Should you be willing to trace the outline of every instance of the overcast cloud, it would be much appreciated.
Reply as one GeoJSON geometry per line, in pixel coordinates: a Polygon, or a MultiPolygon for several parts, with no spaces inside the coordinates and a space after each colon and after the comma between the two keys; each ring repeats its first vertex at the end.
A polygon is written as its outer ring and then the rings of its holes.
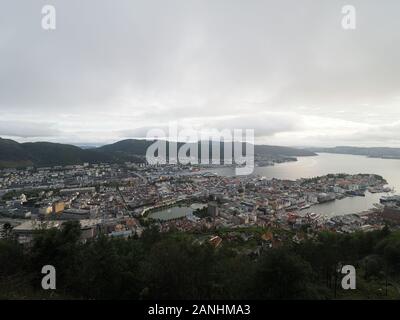
{"type": "Polygon", "coordinates": [[[0,5],[0,136],[26,141],[44,140],[73,143],[109,143],[120,139],[144,135],[144,128],[162,127],[175,119],[184,127],[192,126],[197,129],[249,128],[255,130],[257,143],[298,146],[315,145],[400,146],[400,18],[400,2],[396,0],[329,1],[301,0],[142,0],[67,0],[3,0],[0,5]],[[47,32],[41,28],[41,9],[44,4],[54,4],[57,15],[57,30],[47,32]],[[357,11],[357,29],[350,31],[341,29],[342,7],[346,4],[354,5],[357,11]]]}

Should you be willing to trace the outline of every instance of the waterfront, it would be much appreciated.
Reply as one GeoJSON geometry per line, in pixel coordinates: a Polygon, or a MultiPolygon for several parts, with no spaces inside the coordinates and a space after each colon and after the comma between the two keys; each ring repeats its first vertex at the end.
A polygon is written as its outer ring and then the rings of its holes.
{"type": "MultiPolygon", "coordinates": [[[[311,157],[298,157],[298,161],[275,164],[274,166],[260,167],[256,167],[254,171],[255,175],[263,176],[267,179],[274,179],[272,178],[295,180],[301,178],[310,178],[318,176],[322,176],[331,173],[345,173],[349,174],[366,173],[372,173],[380,175],[387,180],[388,186],[394,187],[396,191],[400,190],[400,160],[394,159],[388,159],[370,158],[363,156],[321,153],[317,156],[311,157]]],[[[374,203],[378,203],[382,194],[374,194],[367,192],[365,197],[352,197],[313,206],[303,211],[306,212],[313,212],[330,216],[361,212],[372,208],[374,203]]],[[[233,176],[235,173],[234,168],[223,167],[225,168],[213,168],[210,172],[220,175],[233,176]]]]}
{"type": "MultiPolygon", "coordinates": [[[[334,155],[322,155],[318,157],[300,158],[298,162],[284,163],[275,166],[256,169],[256,175],[238,176],[206,174],[183,168],[172,170],[169,166],[139,167],[133,164],[122,166],[114,164],[75,166],[19,170],[3,170],[0,179],[1,188],[7,190],[0,205],[0,213],[9,219],[27,219],[13,229],[20,242],[32,241],[33,224],[41,219],[58,221],[69,220],[79,220],[85,229],[88,225],[95,231],[98,225],[107,226],[104,232],[113,237],[128,237],[133,234],[140,235],[149,225],[158,224],[162,233],[172,229],[187,232],[251,226],[278,226],[296,230],[307,224],[315,231],[326,228],[343,232],[353,232],[362,228],[376,229],[382,227],[381,220],[372,214],[364,219],[338,216],[334,219],[318,219],[318,213],[328,216],[360,212],[369,209],[379,200],[380,194],[352,197],[352,194],[364,195],[363,190],[383,191],[387,181],[382,176],[370,173],[380,171],[363,166],[365,174],[323,174],[330,172],[358,172],[362,170],[347,170],[337,166],[338,170],[323,169],[323,161],[329,166],[340,163],[359,163],[363,160],[371,160],[383,164],[386,160],[334,155]],[[193,214],[194,209],[211,203],[211,207],[197,216],[193,214]]],[[[230,168],[219,167],[213,170],[226,170],[230,168]]],[[[96,236],[94,231],[88,237],[96,236]]]]}

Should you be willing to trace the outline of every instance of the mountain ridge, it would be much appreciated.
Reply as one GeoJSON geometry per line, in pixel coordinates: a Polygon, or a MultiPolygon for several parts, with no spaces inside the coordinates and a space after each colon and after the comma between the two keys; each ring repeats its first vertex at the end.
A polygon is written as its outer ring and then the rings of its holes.
{"type": "MultiPolygon", "coordinates": [[[[99,163],[103,162],[110,163],[119,163],[128,161],[137,162],[143,161],[147,148],[157,140],[126,139],[110,144],[95,148],[86,149],[74,145],[48,142],[33,142],[19,143],[13,140],[0,138],[0,168],[19,167],[36,166],[34,167],[82,164],[86,162],[93,163],[99,163]]],[[[266,156],[281,156],[285,157],[306,156],[312,156],[317,154],[309,150],[278,146],[260,145],[255,145],[255,154],[266,156]]],[[[184,143],[179,141],[178,148],[184,143]]]]}

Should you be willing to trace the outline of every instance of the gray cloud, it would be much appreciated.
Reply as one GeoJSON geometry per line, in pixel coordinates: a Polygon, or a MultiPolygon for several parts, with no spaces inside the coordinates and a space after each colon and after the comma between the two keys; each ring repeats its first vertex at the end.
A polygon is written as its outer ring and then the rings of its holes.
{"type": "MultiPolygon", "coordinates": [[[[385,126],[400,118],[400,62],[400,20],[398,16],[400,4],[397,0],[353,0],[351,4],[357,8],[357,30],[345,32],[340,25],[343,1],[285,0],[187,0],[110,1],[106,0],[53,0],[57,13],[57,30],[50,32],[40,29],[41,9],[49,1],[37,0],[28,2],[3,0],[0,15],[0,112],[3,121],[16,123],[3,132],[13,133],[18,137],[53,136],[53,140],[94,142],[116,140],[129,134],[132,128],[151,128],[176,120],[202,127],[252,127],[262,141],[283,144],[303,145],[309,141],[319,144],[330,141],[339,143],[344,135],[350,139],[365,126],[385,126]],[[18,122],[55,122],[57,130],[32,135],[21,131],[18,122]],[[268,121],[264,114],[280,114],[268,121]],[[319,120],[331,128],[326,131],[319,120]],[[349,122],[354,131],[347,128],[349,122]]],[[[369,144],[376,142],[373,136],[363,134],[360,143],[369,144]]]]}
{"type": "Polygon", "coordinates": [[[51,123],[42,123],[28,122],[12,121],[12,122],[0,120],[0,135],[21,138],[27,138],[48,137],[52,137],[60,134],[59,130],[55,129],[55,125],[51,123]]]}
{"type": "Polygon", "coordinates": [[[227,129],[233,133],[233,129],[240,129],[244,130],[253,128],[255,137],[260,138],[272,136],[279,133],[287,132],[291,132],[302,129],[303,124],[301,119],[297,118],[290,114],[270,113],[262,113],[260,114],[252,115],[232,116],[216,118],[211,118],[205,119],[201,118],[193,119],[190,121],[171,122],[167,124],[164,123],[158,126],[149,126],[123,130],[118,131],[117,134],[122,137],[142,138],[146,137],[149,131],[154,129],[158,129],[165,132],[165,137],[168,137],[170,126],[176,126],[177,130],[191,129],[197,132],[200,137],[201,132],[210,132],[215,129],[220,131],[227,129]]]}

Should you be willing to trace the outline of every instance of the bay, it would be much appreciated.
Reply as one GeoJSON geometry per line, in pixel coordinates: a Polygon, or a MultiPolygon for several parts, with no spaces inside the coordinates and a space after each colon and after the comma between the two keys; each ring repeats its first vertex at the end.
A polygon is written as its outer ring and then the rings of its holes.
{"type": "MultiPolygon", "coordinates": [[[[395,190],[400,190],[400,159],[391,159],[369,158],[364,156],[320,153],[316,156],[306,157],[298,157],[298,161],[292,162],[288,162],[265,167],[256,167],[253,174],[269,179],[273,178],[295,180],[301,178],[308,178],[326,175],[330,173],[339,173],[356,174],[361,173],[382,175],[387,181],[389,186],[395,188],[395,190]]],[[[352,197],[313,206],[303,212],[313,212],[329,216],[361,212],[372,208],[374,203],[379,203],[379,198],[384,194],[372,194],[367,192],[365,197],[352,197]]],[[[209,169],[208,171],[219,175],[234,176],[235,172],[234,168],[227,167],[209,169]]]]}

